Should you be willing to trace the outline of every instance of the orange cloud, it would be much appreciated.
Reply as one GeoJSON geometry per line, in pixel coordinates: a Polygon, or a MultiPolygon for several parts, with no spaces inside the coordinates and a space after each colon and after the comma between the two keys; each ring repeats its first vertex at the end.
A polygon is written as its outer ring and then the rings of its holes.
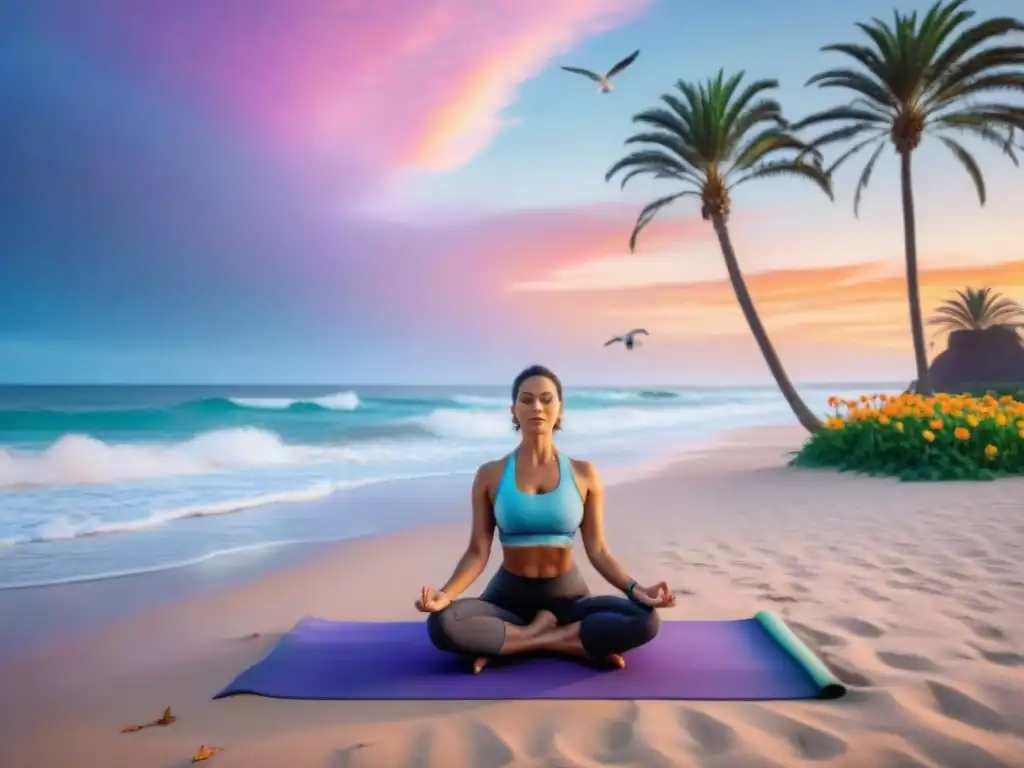
{"type": "MultiPolygon", "coordinates": [[[[898,266],[878,261],[833,267],[782,270],[749,275],[745,279],[760,315],[774,340],[780,343],[816,341],[875,348],[905,348],[909,341],[909,320],[905,278],[898,266]]],[[[644,316],[659,324],[663,335],[683,337],[744,334],[749,332],[729,281],[710,281],[640,292],[606,305],[606,312],[625,318],[644,316]]],[[[990,286],[1015,298],[1024,298],[1024,260],[957,268],[949,267],[923,271],[919,276],[923,307],[928,315],[940,304],[965,286],[990,286]]]]}

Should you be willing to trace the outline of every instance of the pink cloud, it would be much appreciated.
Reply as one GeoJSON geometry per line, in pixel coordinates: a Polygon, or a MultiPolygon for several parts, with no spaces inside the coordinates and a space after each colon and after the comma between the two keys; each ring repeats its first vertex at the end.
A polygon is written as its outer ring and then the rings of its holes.
{"type": "Polygon", "coordinates": [[[274,147],[320,163],[325,158],[355,159],[381,167],[441,171],[463,165],[485,146],[502,127],[502,115],[520,82],[538,73],[550,58],[582,39],[640,11],[650,0],[369,0],[292,0],[255,5],[241,0],[183,3],[176,0],[102,0],[97,6],[66,5],[50,25],[94,57],[115,63],[188,104],[239,124],[274,147]]]}

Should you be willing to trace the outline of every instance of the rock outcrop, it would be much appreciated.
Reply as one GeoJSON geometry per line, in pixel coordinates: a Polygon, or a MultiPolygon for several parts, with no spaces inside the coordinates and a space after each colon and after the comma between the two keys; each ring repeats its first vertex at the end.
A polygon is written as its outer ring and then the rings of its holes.
{"type": "Polygon", "coordinates": [[[932,385],[935,392],[971,392],[989,389],[1024,389],[1024,345],[1014,329],[999,326],[981,330],[961,330],[952,332],[949,336],[947,349],[938,355],[931,364],[932,385]]]}

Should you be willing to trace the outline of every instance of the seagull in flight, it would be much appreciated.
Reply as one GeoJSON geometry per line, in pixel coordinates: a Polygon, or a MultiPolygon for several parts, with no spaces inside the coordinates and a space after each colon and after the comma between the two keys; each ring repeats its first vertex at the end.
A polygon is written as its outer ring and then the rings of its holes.
{"type": "Polygon", "coordinates": [[[604,345],[606,347],[618,342],[622,342],[627,350],[631,350],[635,347],[643,346],[639,340],[635,337],[639,335],[648,336],[648,331],[642,328],[636,328],[620,336],[615,337],[607,341],[604,345]]]}
{"type": "Polygon", "coordinates": [[[599,91],[602,93],[608,93],[615,89],[610,81],[612,77],[624,70],[634,62],[640,53],[639,48],[636,51],[614,65],[605,75],[601,75],[586,69],[574,67],[562,66],[562,69],[569,72],[582,75],[591,79],[599,84],[599,91]]]}

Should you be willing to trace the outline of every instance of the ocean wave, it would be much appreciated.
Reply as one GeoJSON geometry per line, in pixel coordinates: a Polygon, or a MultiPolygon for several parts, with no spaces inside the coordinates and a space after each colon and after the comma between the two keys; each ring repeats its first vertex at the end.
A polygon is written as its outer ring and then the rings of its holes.
{"type": "MultiPolygon", "coordinates": [[[[566,434],[592,436],[630,431],[667,428],[703,421],[728,421],[740,426],[744,417],[780,412],[780,404],[775,402],[713,405],[698,407],[685,406],[653,409],[625,406],[612,406],[601,409],[570,411],[564,418],[566,434]]],[[[409,418],[409,423],[438,438],[457,440],[495,438],[509,435],[512,430],[511,415],[506,411],[464,411],[442,408],[422,416],[409,418]]]]}
{"type": "Polygon", "coordinates": [[[352,481],[333,483],[317,483],[307,488],[290,491],[268,493],[247,497],[156,511],[136,519],[121,521],[104,521],[92,516],[61,515],[36,525],[28,532],[22,535],[4,539],[4,543],[11,545],[30,543],[38,543],[144,530],[157,527],[176,520],[221,515],[252,509],[272,504],[311,501],[327,497],[338,491],[357,486],[366,482],[352,481]]]}
{"type": "Polygon", "coordinates": [[[226,398],[227,401],[241,407],[248,408],[282,410],[305,406],[311,406],[327,410],[350,411],[356,410],[360,406],[361,402],[357,393],[353,391],[346,391],[309,399],[273,398],[226,398]]]}
{"type": "Polygon", "coordinates": [[[22,490],[48,486],[114,483],[258,468],[340,463],[360,465],[405,461],[425,461],[449,457],[457,453],[457,447],[416,443],[356,443],[345,445],[299,445],[286,443],[274,432],[251,427],[211,431],[178,443],[108,443],[87,435],[75,434],[65,435],[40,452],[28,452],[0,447],[0,490],[22,490]]]}

